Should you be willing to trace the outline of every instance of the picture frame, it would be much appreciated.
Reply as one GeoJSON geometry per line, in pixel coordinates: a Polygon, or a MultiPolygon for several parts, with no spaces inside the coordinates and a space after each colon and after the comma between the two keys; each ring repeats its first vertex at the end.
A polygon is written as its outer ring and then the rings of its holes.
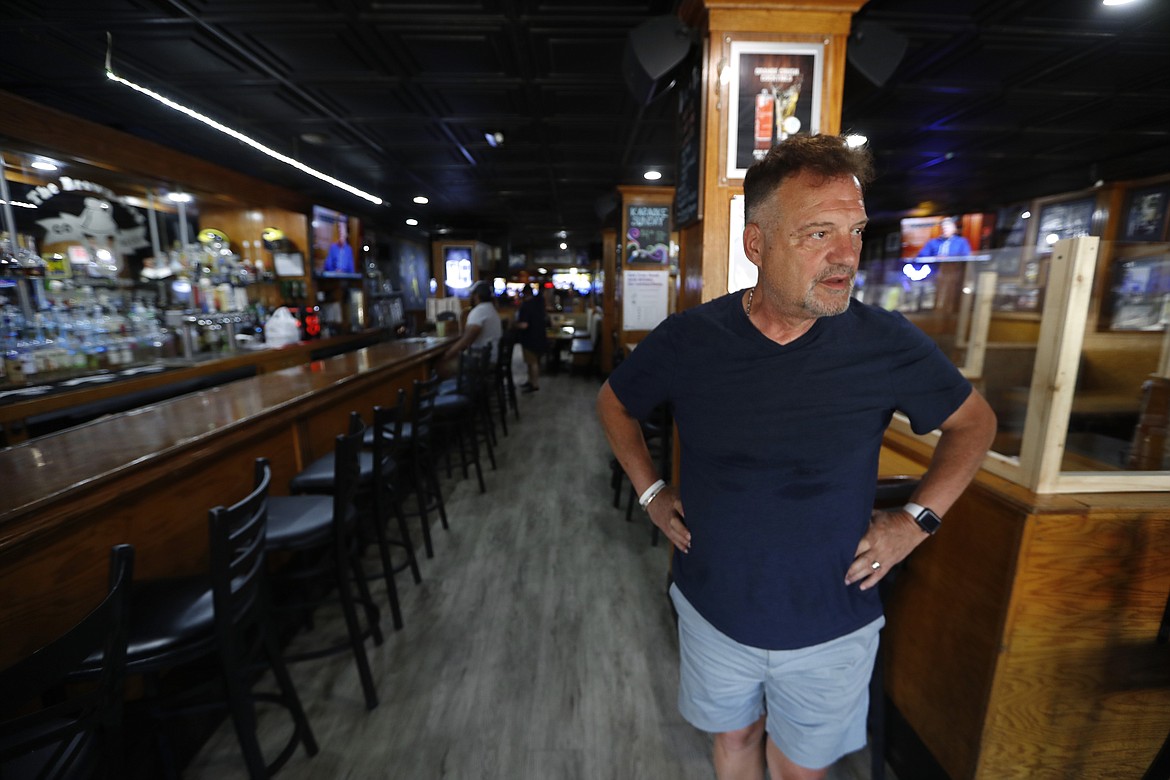
{"type": "Polygon", "coordinates": [[[1096,205],[1095,197],[1090,196],[1076,199],[1052,202],[1040,206],[1034,248],[1039,255],[1051,253],[1053,245],[1057,240],[1092,235],[1093,231],[1093,218],[1096,205]]]}
{"type": "Polygon", "coordinates": [[[1168,206],[1170,202],[1170,184],[1162,185],[1131,190],[1127,196],[1123,213],[1123,225],[1120,240],[1130,242],[1148,241],[1152,242],[1165,241],[1168,206]]]}
{"type": "Polygon", "coordinates": [[[902,249],[902,235],[900,231],[891,231],[886,234],[884,241],[884,246],[886,257],[891,258],[900,258],[902,249]]]}
{"type": "Polygon", "coordinates": [[[298,252],[275,252],[273,255],[274,271],[278,277],[284,277],[299,278],[305,276],[305,269],[304,256],[298,252]]]}
{"type": "Polygon", "coordinates": [[[753,163],[762,158],[773,145],[791,134],[819,132],[822,100],[825,44],[812,42],[734,41],[730,43],[727,125],[727,178],[742,178],[753,163]]]}

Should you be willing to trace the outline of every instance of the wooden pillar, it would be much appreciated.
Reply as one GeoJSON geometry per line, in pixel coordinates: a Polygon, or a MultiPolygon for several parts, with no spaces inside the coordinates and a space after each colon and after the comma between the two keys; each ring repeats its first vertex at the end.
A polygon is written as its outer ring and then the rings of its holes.
{"type": "Polygon", "coordinates": [[[613,370],[615,341],[613,335],[618,327],[616,287],[619,251],[616,228],[605,228],[601,231],[602,237],[602,272],[604,281],[602,295],[602,328],[600,336],[600,365],[603,376],[607,376],[613,370]]]}
{"type": "MultiPolygon", "coordinates": [[[[754,113],[738,110],[745,107],[746,92],[732,90],[738,82],[743,90],[763,77],[756,73],[739,73],[740,66],[773,68],[820,62],[813,72],[805,76],[795,111],[808,119],[799,130],[839,134],[846,47],[853,14],[864,4],[864,0],[806,0],[799,2],[772,0],[684,0],[679,15],[689,26],[702,32],[704,43],[702,75],[701,146],[699,218],[694,222],[680,226],[680,309],[721,296],[728,292],[728,252],[731,238],[730,211],[732,197],[742,194],[742,172],[733,165],[744,147],[741,134],[731,135],[732,126],[743,131],[742,116],[750,123],[754,113]]],[[[786,83],[781,78],[773,83],[779,88],[786,83]]]]}

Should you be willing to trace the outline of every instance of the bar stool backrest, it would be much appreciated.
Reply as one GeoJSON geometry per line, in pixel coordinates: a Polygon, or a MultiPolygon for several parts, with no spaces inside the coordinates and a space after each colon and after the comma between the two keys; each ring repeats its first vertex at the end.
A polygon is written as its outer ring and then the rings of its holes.
{"type": "Polygon", "coordinates": [[[104,774],[108,777],[122,777],[122,703],[125,674],[129,597],[133,565],[133,546],[119,545],[111,548],[108,593],[99,605],[62,636],[0,673],[0,705],[6,709],[28,703],[47,693],[59,691],[65,679],[99,648],[106,659],[95,687],[72,693],[64,700],[48,702],[41,709],[0,723],[0,776],[47,778],[73,778],[104,774]]]}
{"type": "Polygon", "coordinates": [[[267,523],[268,494],[271,482],[271,470],[267,459],[261,458],[255,461],[253,489],[247,496],[229,507],[215,507],[209,511],[211,575],[217,639],[221,652],[232,655],[236,663],[243,663],[250,653],[245,640],[255,636],[249,629],[268,618],[267,581],[264,575],[266,563],[265,546],[267,523]]]}

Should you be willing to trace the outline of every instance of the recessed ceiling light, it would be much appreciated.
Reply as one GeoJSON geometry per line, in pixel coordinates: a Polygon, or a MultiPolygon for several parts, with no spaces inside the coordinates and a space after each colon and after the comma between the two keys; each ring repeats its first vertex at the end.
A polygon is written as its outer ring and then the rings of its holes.
{"type": "Polygon", "coordinates": [[[662,174],[660,171],[652,170],[647,170],[643,175],[646,180],[652,181],[656,181],[662,178],[662,174]]]}
{"type": "Polygon", "coordinates": [[[417,219],[413,218],[409,218],[405,220],[406,224],[410,226],[416,226],[419,224],[417,219]]]}
{"type": "Polygon", "coordinates": [[[563,252],[563,250],[567,250],[567,243],[563,242],[559,243],[559,247],[563,252]]]}
{"type": "Polygon", "coordinates": [[[190,203],[193,197],[189,194],[181,192],[172,192],[167,195],[167,198],[171,201],[177,203],[190,203]]]}
{"type": "Polygon", "coordinates": [[[868,141],[868,137],[862,134],[853,133],[846,136],[845,139],[847,145],[851,148],[858,148],[865,145],[868,141]]]}
{"type": "Polygon", "coordinates": [[[30,164],[35,169],[46,171],[57,171],[58,166],[47,160],[36,160],[30,164]]]}
{"type": "Polygon", "coordinates": [[[413,202],[416,204],[423,205],[429,203],[429,199],[425,196],[419,195],[413,198],[413,202]]]}
{"type": "Polygon", "coordinates": [[[1031,216],[1031,212],[1027,210],[1026,210],[1021,213],[1021,218],[1024,219],[1029,219],[1031,216]]]}
{"type": "Polygon", "coordinates": [[[489,132],[485,133],[485,139],[489,145],[494,148],[503,144],[504,140],[504,135],[500,132],[489,132]]]}

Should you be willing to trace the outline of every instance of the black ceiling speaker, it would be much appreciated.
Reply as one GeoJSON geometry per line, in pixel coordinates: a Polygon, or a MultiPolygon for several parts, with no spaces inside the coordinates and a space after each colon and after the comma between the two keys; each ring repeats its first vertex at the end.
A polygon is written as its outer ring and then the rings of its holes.
{"type": "Polygon", "coordinates": [[[847,47],[847,61],[876,86],[883,86],[900,63],[908,47],[909,41],[907,37],[893,29],[877,22],[861,20],[855,23],[847,47]]]}
{"type": "Polygon", "coordinates": [[[629,32],[623,57],[623,71],[627,85],[636,101],[641,105],[647,105],[670,90],[685,64],[694,40],[693,31],[675,16],[665,15],[650,18],[629,32]]]}

